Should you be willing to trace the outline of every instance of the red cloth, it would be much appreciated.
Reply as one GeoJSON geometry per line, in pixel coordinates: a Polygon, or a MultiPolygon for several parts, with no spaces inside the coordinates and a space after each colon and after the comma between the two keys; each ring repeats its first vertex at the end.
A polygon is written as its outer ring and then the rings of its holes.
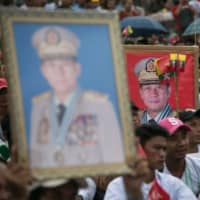
{"type": "Polygon", "coordinates": [[[147,159],[146,153],[145,152],[142,146],[140,145],[142,144],[138,144],[137,149],[138,154],[142,157],[142,158],[147,159]]]}
{"type": "Polygon", "coordinates": [[[8,86],[7,80],[4,78],[0,78],[0,89],[5,88],[9,87],[8,86]]]}
{"type": "Polygon", "coordinates": [[[178,5],[174,5],[172,8],[172,13],[174,17],[176,25],[176,30],[179,31],[181,30],[181,28],[178,15],[177,16],[176,12],[178,5]]]}
{"type": "MultiPolygon", "coordinates": [[[[188,2],[185,2],[184,6],[182,6],[180,11],[177,15],[176,11],[177,13],[177,7],[178,9],[179,5],[176,5],[172,6],[172,13],[174,17],[176,25],[176,29],[178,33],[180,33],[184,30],[181,30],[185,27],[182,27],[180,22],[179,13],[180,13],[182,9],[191,9],[193,17],[195,14],[195,13],[194,9],[190,6],[188,2]]],[[[185,17],[187,17],[186,15],[185,17]]]]}
{"type": "Polygon", "coordinates": [[[155,178],[153,182],[153,183],[148,195],[148,199],[151,200],[170,200],[170,196],[169,195],[159,184],[155,178]]]}
{"type": "Polygon", "coordinates": [[[2,59],[2,52],[0,48],[0,63],[2,59]]]}

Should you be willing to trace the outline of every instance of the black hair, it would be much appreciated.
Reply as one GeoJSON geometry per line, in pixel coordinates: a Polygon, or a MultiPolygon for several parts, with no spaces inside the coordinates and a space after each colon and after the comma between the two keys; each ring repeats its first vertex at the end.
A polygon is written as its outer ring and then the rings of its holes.
{"type": "Polygon", "coordinates": [[[7,6],[8,6],[14,3],[14,1],[12,0],[0,0],[0,5],[7,6]]]}
{"type": "Polygon", "coordinates": [[[130,104],[131,102],[131,112],[132,116],[138,115],[137,114],[139,110],[139,109],[131,100],[130,104]]]}
{"type": "MultiPolygon", "coordinates": [[[[68,182],[64,183],[64,184],[53,187],[46,187],[41,185],[35,188],[34,188],[30,191],[28,200],[41,200],[41,199],[45,192],[46,191],[50,190],[54,192],[57,197],[56,199],[62,199],[59,189],[63,187],[63,186],[67,187],[71,189],[70,191],[73,191],[73,196],[74,196],[73,200],[74,199],[78,191],[78,189],[82,187],[86,187],[85,183],[84,182],[82,183],[77,182],[77,180],[73,179],[69,179],[68,182]]],[[[72,200],[72,198],[69,199],[72,200]]]]}
{"type": "Polygon", "coordinates": [[[154,137],[159,136],[163,137],[167,139],[169,136],[169,135],[168,131],[164,128],[160,126],[157,124],[151,123],[153,124],[144,124],[136,128],[135,133],[137,137],[139,137],[140,142],[143,147],[144,147],[145,143],[149,140],[154,137]]]}
{"type": "Polygon", "coordinates": [[[10,118],[9,113],[6,113],[3,117],[1,121],[0,122],[1,128],[2,126],[3,133],[3,137],[8,141],[10,149],[12,145],[11,127],[10,126],[10,118]]]}
{"type": "Polygon", "coordinates": [[[176,5],[177,5],[181,2],[178,0],[173,0],[173,4],[176,5]]]}

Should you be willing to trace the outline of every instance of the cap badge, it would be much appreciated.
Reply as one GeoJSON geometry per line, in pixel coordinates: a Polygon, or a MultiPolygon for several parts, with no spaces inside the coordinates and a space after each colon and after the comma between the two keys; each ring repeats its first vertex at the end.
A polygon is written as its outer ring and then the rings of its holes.
{"type": "Polygon", "coordinates": [[[156,69],[154,63],[154,59],[149,59],[151,60],[147,61],[146,66],[146,71],[149,72],[156,72],[156,69]]]}
{"type": "Polygon", "coordinates": [[[54,29],[50,29],[47,31],[46,42],[47,44],[52,45],[56,45],[61,41],[60,34],[54,29]]]}

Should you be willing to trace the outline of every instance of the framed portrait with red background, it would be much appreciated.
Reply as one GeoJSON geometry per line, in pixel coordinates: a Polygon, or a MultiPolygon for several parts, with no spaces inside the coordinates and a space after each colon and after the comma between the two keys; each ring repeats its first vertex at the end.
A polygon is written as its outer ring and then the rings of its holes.
{"type": "Polygon", "coordinates": [[[182,110],[188,108],[198,108],[199,106],[198,94],[199,94],[198,80],[199,74],[199,50],[197,46],[165,46],[135,45],[124,45],[125,58],[126,62],[127,79],[128,83],[130,99],[140,109],[144,109],[145,107],[140,97],[139,90],[139,84],[136,76],[134,72],[134,68],[136,63],[145,58],[150,57],[156,58],[158,61],[158,65],[157,71],[158,75],[164,79],[169,78],[172,89],[172,93],[169,99],[169,103],[173,109],[182,110]]]}

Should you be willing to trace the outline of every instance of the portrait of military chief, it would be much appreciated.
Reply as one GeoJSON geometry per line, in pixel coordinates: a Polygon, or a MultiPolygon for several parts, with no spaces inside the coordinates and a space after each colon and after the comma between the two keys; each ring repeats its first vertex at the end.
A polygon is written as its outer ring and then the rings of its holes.
{"type": "MultiPolygon", "coordinates": [[[[43,78],[47,81],[50,86],[48,90],[36,95],[32,99],[31,123],[30,132],[30,158],[31,166],[40,168],[85,165],[104,163],[112,163],[123,162],[123,150],[121,129],[117,112],[109,98],[109,95],[95,90],[84,90],[79,83],[79,78],[84,67],[79,62],[78,53],[81,43],[77,35],[67,28],[56,25],[48,25],[40,28],[32,33],[32,44],[41,61],[39,68],[43,78]]],[[[93,57],[89,57],[85,59],[90,59],[93,57]]]]}
{"type": "Polygon", "coordinates": [[[183,109],[199,107],[198,96],[197,97],[198,91],[198,50],[196,47],[188,46],[170,46],[154,45],[156,46],[148,45],[124,45],[128,86],[129,90],[129,95],[132,102],[139,110],[139,117],[142,124],[159,122],[162,119],[169,116],[176,116],[178,111],[183,109]]]}
{"type": "Polygon", "coordinates": [[[169,103],[169,99],[171,94],[171,88],[170,81],[171,80],[167,79],[163,82],[160,80],[158,75],[156,71],[155,60],[158,58],[152,57],[148,57],[142,59],[135,64],[134,68],[134,72],[138,79],[139,85],[139,93],[143,102],[145,106],[145,110],[144,110],[139,113],[140,115],[140,120],[142,124],[158,122],[162,119],[168,116],[175,116],[176,112],[172,110],[172,109],[169,103]]]}

